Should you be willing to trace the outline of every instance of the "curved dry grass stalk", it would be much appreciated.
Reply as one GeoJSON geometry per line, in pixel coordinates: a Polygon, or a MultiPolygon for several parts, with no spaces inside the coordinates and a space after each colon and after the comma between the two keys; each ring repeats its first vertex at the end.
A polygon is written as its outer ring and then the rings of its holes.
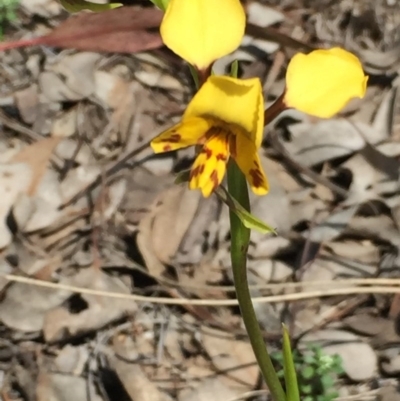
{"type": "MultiPolygon", "coordinates": [[[[101,296],[112,298],[127,299],[139,302],[170,305],[186,305],[209,306],[232,306],[237,305],[237,301],[229,299],[225,300],[172,298],[145,296],[133,294],[124,294],[91,289],[56,283],[49,282],[36,279],[8,274],[1,274],[0,277],[12,282],[16,282],[49,288],[69,291],[82,294],[101,296]]],[[[359,279],[358,283],[368,284],[371,286],[365,287],[352,287],[299,292],[287,294],[258,297],[253,298],[253,303],[266,303],[289,302],[315,298],[322,298],[334,296],[352,295],[359,294],[395,294],[400,293],[400,284],[400,280],[396,279],[359,279]]],[[[342,280],[343,284],[348,285],[352,280],[342,280]]],[[[330,285],[340,283],[340,281],[335,282],[329,282],[330,285]]],[[[328,284],[328,282],[323,283],[328,284]]]]}
{"type": "MultiPolygon", "coordinates": [[[[393,286],[400,285],[400,279],[380,278],[359,278],[355,279],[347,279],[332,281],[314,281],[310,282],[306,281],[300,282],[274,283],[250,285],[250,290],[272,290],[289,289],[293,290],[306,285],[310,287],[332,286],[334,282],[334,286],[363,285],[391,285],[393,286]]],[[[211,290],[209,289],[224,291],[228,292],[235,291],[235,286],[216,286],[196,284],[180,283],[169,280],[162,279],[161,281],[167,285],[180,288],[200,290],[211,290]]],[[[157,277],[151,276],[155,278],[157,281],[157,277]]]]}

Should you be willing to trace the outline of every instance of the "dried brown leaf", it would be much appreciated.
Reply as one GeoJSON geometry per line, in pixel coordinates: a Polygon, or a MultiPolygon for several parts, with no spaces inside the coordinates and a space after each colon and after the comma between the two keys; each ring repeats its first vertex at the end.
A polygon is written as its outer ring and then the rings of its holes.
{"type": "Polygon", "coordinates": [[[378,239],[390,243],[395,246],[400,246],[400,232],[392,217],[382,214],[375,216],[367,216],[369,217],[359,216],[353,217],[348,226],[348,232],[351,234],[361,235],[366,238],[371,239],[378,239]]]}
{"type": "Polygon", "coordinates": [[[20,195],[25,192],[30,185],[32,178],[32,172],[28,165],[20,163],[15,163],[17,164],[0,165],[0,186],[2,189],[2,195],[0,199],[0,250],[10,243],[12,237],[6,221],[10,210],[13,206],[20,195]]]}
{"type": "Polygon", "coordinates": [[[316,242],[323,242],[330,241],[338,237],[346,228],[348,224],[353,217],[357,211],[359,207],[358,205],[345,208],[341,209],[330,214],[328,218],[318,224],[314,225],[311,229],[306,231],[303,233],[304,237],[311,241],[316,242]]]}
{"type": "Polygon", "coordinates": [[[90,52],[77,52],[77,53],[65,55],[56,62],[49,66],[39,75],[38,82],[40,91],[49,102],[77,101],[92,95],[95,89],[95,71],[97,64],[102,58],[101,54],[90,52]]]}
{"type": "Polygon", "coordinates": [[[292,125],[288,127],[291,134],[291,141],[285,143],[286,150],[291,154],[295,161],[307,166],[311,166],[329,160],[344,156],[352,153],[361,149],[365,146],[364,137],[370,144],[375,144],[387,138],[385,133],[377,131],[373,127],[363,123],[353,123],[343,119],[331,119],[329,120],[322,120],[314,124],[306,122],[292,125]],[[359,134],[363,133],[363,137],[359,134]]]}
{"type": "Polygon", "coordinates": [[[39,374],[37,381],[36,396],[36,401],[47,401],[52,400],[67,401],[71,400],[78,401],[88,401],[88,392],[90,392],[92,401],[101,401],[102,399],[96,392],[93,383],[87,382],[86,378],[63,374],[64,373],[48,373],[44,371],[39,374]]]}
{"type": "MultiPolygon", "coordinates": [[[[142,368],[138,365],[127,362],[120,358],[112,355],[108,360],[111,366],[115,371],[122,384],[132,400],[139,401],[171,401],[171,399],[168,395],[161,392],[157,387],[155,383],[146,376],[142,368]]],[[[129,341],[124,342],[123,339],[114,339],[114,346],[115,354],[122,355],[129,355],[137,352],[132,345],[129,345],[129,341]]]]}
{"type": "Polygon", "coordinates": [[[46,171],[48,163],[53,152],[58,143],[60,142],[61,138],[48,138],[37,142],[25,148],[11,159],[16,163],[25,163],[29,165],[32,171],[32,180],[26,194],[30,196],[34,195],[42,178],[46,171]]]}
{"type": "Polygon", "coordinates": [[[43,287],[34,286],[23,283],[16,283],[8,288],[5,296],[1,304],[0,311],[0,318],[3,324],[11,328],[25,332],[32,332],[42,330],[45,315],[48,310],[59,305],[71,295],[65,290],[56,290],[43,287]]]}
{"type": "Polygon", "coordinates": [[[255,357],[250,344],[246,341],[238,340],[231,334],[216,330],[207,330],[202,336],[202,344],[205,351],[208,355],[216,369],[221,373],[225,373],[225,376],[230,387],[235,388],[253,388],[257,381],[259,369],[256,363],[255,357]]]}
{"type": "Polygon", "coordinates": [[[32,39],[0,43],[0,51],[15,48],[38,45],[44,45],[65,48],[70,48],[100,52],[131,53],[158,48],[163,44],[158,30],[162,17],[162,12],[153,8],[122,7],[101,13],[84,13],[77,15],[73,15],[47,35],[32,39]]]}
{"type": "Polygon", "coordinates": [[[151,212],[139,223],[139,232],[137,238],[137,244],[149,270],[156,277],[161,275],[164,270],[163,263],[171,263],[171,259],[177,251],[186,233],[189,228],[196,213],[201,196],[198,191],[190,191],[185,184],[180,186],[174,186],[161,193],[155,200],[151,212]]]}
{"type": "MultiPolygon", "coordinates": [[[[43,331],[45,339],[50,342],[59,340],[69,336],[74,336],[83,333],[101,328],[107,324],[124,316],[129,313],[133,313],[137,308],[136,304],[129,300],[119,299],[110,299],[106,297],[102,297],[90,295],[82,295],[82,297],[87,304],[87,308],[77,313],[71,312],[67,307],[61,306],[53,309],[46,314],[44,324],[43,331]]],[[[115,277],[111,277],[95,269],[90,269],[82,270],[74,277],[64,280],[63,283],[85,287],[104,291],[117,292],[128,294],[130,289],[119,279],[115,277]]]]}
{"type": "Polygon", "coordinates": [[[32,125],[37,117],[39,107],[39,103],[38,88],[37,84],[33,84],[28,87],[22,89],[15,92],[14,96],[16,105],[18,108],[19,113],[21,117],[24,122],[32,125]]]}
{"type": "Polygon", "coordinates": [[[182,391],[179,395],[179,401],[222,401],[234,399],[238,397],[240,392],[236,390],[230,388],[220,381],[219,378],[208,378],[203,381],[197,388],[193,389],[187,388],[182,391]]]}

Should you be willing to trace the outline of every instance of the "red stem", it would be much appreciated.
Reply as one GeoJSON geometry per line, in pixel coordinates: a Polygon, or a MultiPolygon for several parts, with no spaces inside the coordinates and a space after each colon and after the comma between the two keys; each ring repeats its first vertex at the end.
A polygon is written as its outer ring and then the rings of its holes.
{"type": "Polygon", "coordinates": [[[199,90],[201,87],[207,80],[211,74],[212,69],[212,65],[211,65],[205,69],[201,70],[198,70],[199,84],[199,90]]]}
{"type": "Polygon", "coordinates": [[[284,101],[284,98],[285,92],[284,92],[265,110],[264,115],[264,125],[267,125],[267,122],[271,122],[282,112],[287,109],[287,107],[284,101]]]}

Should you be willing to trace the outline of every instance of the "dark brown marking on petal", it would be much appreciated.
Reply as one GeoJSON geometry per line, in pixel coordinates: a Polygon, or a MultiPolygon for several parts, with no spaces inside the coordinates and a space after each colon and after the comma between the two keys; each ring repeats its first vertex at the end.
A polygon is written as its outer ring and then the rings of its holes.
{"type": "Polygon", "coordinates": [[[226,162],[227,160],[227,155],[222,153],[220,153],[216,155],[217,162],[218,161],[222,161],[226,162]]]}
{"type": "Polygon", "coordinates": [[[258,168],[256,169],[251,169],[249,172],[250,177],[251,175],[252,181],[252,186],[256,187],[257,188],[261,187],[264,181],[262,172],[258,168]]]}
{"type": "Polygon", "coordinates": [[[213,170],[211,174],[210,175],[210,180],[212,181],[213,185],[213,190],[215,190],[219,185],[218,175],[217,170],[213,170]]]}
{"type": "Polygon", "coordinates": [[[168,144],[163,146],[163,151],[166,152],[171,151],[172,148],[171,145],[168,144]]]}
{"type": "Polygon", "coordinates": [[[207,148],[205,145],[202,150],[202,154],[203,152],[206,156],[206,158],[207,160],[211,158],[212,154],[213,153],[211,149],[207,148]]]}
{"type": "Polygon", "coordinates": [[[181,134],[177,133],[174,133],[170,138],[170,142],[175,143],[176,143],[180,142],[182,138],[181,134]]]}
{"type": "Polygon", "coordinates": [[[190,179],[191,179],[200,175],[204,172],[205,166],[204,164],[200,164],[191,170],[190,175],[190,179]]]}
{"type": "Polygon", "coordinates": [[[169,136],[169,137],[161,139],[160,138],[160,142],[167,142],[174,143],[178,143],[180,142],[182,137],[181,134],[177,133],[174,133],[169,136]]]}
{"type": "Polygon", "coordinates": [[[197,168],[193,168],[191,169],[189,178],[190,180],[197,176],[198,174],[198,167],[200,166],[195,167],[197,168]]]}

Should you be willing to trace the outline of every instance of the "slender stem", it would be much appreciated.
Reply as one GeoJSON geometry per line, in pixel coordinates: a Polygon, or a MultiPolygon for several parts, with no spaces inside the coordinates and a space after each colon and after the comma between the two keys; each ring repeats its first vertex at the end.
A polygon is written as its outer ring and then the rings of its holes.
{"type": "Polygon", "coordinates": [[[211,75],[212,73],[212,65],[211,65],[204,69],[198,70],[199,84],[199,88],[204,84],[211,75]]]}
{"type": "Polygon", "coordinates": [[[285,93],[284,93],[278,97],[265,111],[264,116],[264,124],[266,125],[268,121],[268,123],[272,122],[280,113],[284,111],[287,107],[284,102],[284,97],[285,93]]]}
{"type": "MultiPolygon", "coordinates": [[[[274,401],[286,401],[286,396],[278,378],[267,350],[252,303],[247,276],[247,253],[250,237],[250,230],[245,227],[235,213],[231,211],[230,214],[231,236],[231,260],[233,271],[234,283],[238,301],[245,326],[254,352],[262,374],[268,386],[274,401]]],[[[249,197],[246,180],[243,174],[239,169],[234,161],[231,159],[228,166],[228,190],[233,197],[245,208],[250,211],[249,197]]]]}

